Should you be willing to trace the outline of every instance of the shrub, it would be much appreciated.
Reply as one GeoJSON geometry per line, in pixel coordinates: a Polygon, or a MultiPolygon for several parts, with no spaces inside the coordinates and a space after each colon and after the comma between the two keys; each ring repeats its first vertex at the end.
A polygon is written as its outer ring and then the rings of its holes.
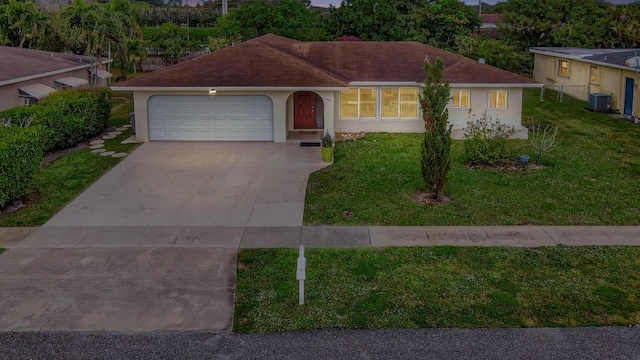
{"type": "Polygon", "coordinates": [[[471,115],[464,133],[464,147],[468,162],[475,164],[493,164],[507,158],[509,154],[506,140],[515,134],[515,127],[500,123],[499,120],[493,121],[491,117],[485,112],[478,118],[471,115]]]}
{"type": "Polygon", "coordinates": [[[539,122],[537,123],[532,121],[530,128],[529,139],[537,157],[535,163],[538,164],[545,153],[551,150],[559,144],[556,139],[558,128],[557,126],[553,127],[551,125],[547,125],[544,129],[539,122]]]}
{"type": "MultiPolygon", "coordinates": [[[[43,123],[45,126],[58,128],[66,134],[72,137],[62,146],[68,146],[73,145],[86,138],[97,135],[106,127],[109,117],[111,109],[110,92],[107,88],[96,89],[97,88],[73,89],[60,91],[53,93],[38,103],[38,106],[53,108],[60,111],[57,116],[63,116],[60,120],[65,123],[55,127],[51,122],[43,123]],[[79,126],[79,134],[71,135],[66,131],[79,126]],[[79,124],[75,124],[76,120],[79,124]]],[[[53,118],[48,118],[48,121],[54,121],[53,118]]]]}
{"type": "Polygon", "coordinates": [[[43,158],[42,143],[43,135],[39,127],[22,128],[20,127],[0,127],[0,207],[4,207],[7,203],[24,195],[30,187],[33,175],[40,165],[43,158]]]}

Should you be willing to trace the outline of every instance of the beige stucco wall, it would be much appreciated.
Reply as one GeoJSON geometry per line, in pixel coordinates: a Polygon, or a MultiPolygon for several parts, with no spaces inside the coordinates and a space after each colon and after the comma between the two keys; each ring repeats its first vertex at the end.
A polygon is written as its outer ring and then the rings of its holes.
{"type": "MultiPolygon", "coordinates": [[[[274,125],[273,127],[274,135],[273,133],[274,142],[286,142],[287,132],[292,129],[292,114],[292,103],[287,99],[296,91],[230,91],[218,90],[216,95],[209,96],[228,95],[263,95],[268,97],[272,100],[274,125]],[[287,110],[291,107],[291,111],[287,110]],[[287,126],[291,123],[291,127],[287,126]]],[[[134,108],[136,119],[136,140],[143,142],[149,142],[148,110],[147,105],[149,98],[155,95],[208,95],[208,92],[202,91],[177,91],[173,92],[161,91],[134,91],[134,108]]],[[[334,95],[333,92],[325,91],[314,91],[323,98],[325,110],[325,116],[324,120],[325,130],[333,133],[333,124],[334,120],[332,111],[334,95]]]]}
{"type": "MultiPolygon", "coordinates": [[[[60,86],[54,82],[55,79],[59,79],[65,77],[74,77],[89,80],[89,74],[88,69],[83,69],[61,73],[54,75],[24,81],[19,83],[15,83],[3,86],[0,86],[0,110],[20,105],[19,92],[19,88],[23,86],[40,83],[53,88],[57,88],[60,86]]],[[[100,87],[106,86],[106,80],[98,78],[97,86],[100,87]]]]}
{"type": "Polygon", "coordinates": [[[633,111],[638,112],[640,108],[640,79],[635,73],[631,71],[593,64],[581,61],[539,54],[535,54],[534,79],[539,82],[545,84],[545,87],[555,90],[559,90],[561,86],[563,93],[584,101],[588,101],[588,93],[606,93],[612,95],[611,105],[611,109],[622,112],[624,107],[626,78],[634,79],[633,111]],[[569,76],[562,76],[557,74],[557,64],[559,59],[563,59],[569,61],[569,76]],[[590,83],[590,66],[595,66],[598,68],[599,78],[597,82],[590,83]]]}
{"type": "MultiPolygon", "coordinates": [[[[522,110],[522,88],[481,88],[459,87],[451,86],[452,90],[470,90],[470,108],[462,109],[449,109],[449,121],[453,126],[453,136],[458,139],[462,138],[464,128],[469,120],[470,110],[472,115],[479,116],[485,111],[495,120],[514,126],[518,132],[517,137],[526,139],[527,131],[521,124],[522,110]],[[488,104],[489,90],[507,90],[507,109],[501,110],[488,110],[488,104]]],[[[336,93],[336,103],[334,107],[336,132],[406,132],[424,132],[424,124],[421,109],[417,119],[343,119],[339,118],[339,93],[336,93]]]]}

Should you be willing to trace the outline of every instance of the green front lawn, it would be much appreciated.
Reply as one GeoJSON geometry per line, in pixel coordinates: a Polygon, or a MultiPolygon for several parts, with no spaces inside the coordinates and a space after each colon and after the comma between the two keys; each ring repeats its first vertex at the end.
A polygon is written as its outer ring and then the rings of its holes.
{"type": "MultiPolygon", "coordinates": [[[[426,206],[413,201],[414,194],[423,190],[420,168],[419,153],[422,134],[369,134],[360,141],[336,143],[334,165],[311,174],[307,189],[304,218],[305,224],[384,225],[515,225],[525,224],[568,225],[627,225],[640,223],[640,126],[599,113],[585,111],[586,103],[564,96],[564,103],[557,103],[555,92],[547,91],[545,102],[539,103],[539,90],[525,90],[523,118],[554,124],[559,127],[558,138],[562,143],[541,160],[548,168],[537,170],[473,170],[466,167],[462,141],[454,141],[453,163],[445,193],[451,197],[451,202],[443,206],[426,206]],[[347,218],[342,215],[343,210],[353,210],[353,217],[347,218]]],[[[520,153],[528,153],[534,158],[528,141],[514,141],[512,143],[512,154],[514,158],[520,153]]]]}
{"type": "MultiPolygon", "coordinates": [[[[82,192],[124,158],[105,157],[91,153],[90,148],[74,151],[60,158],[46,169],[41,169],[34,175],[33,190],[30,197],[35,201],[27,207],[14,213],[0,215],[0,227],[27,226],[35,226],[42,225],[82,192]]],[[[118,98],[113,100],[116,105],[123,104],[112,113],[109,126],[119,126],[128,122],[129,114],[133,108],[130,94],[115,93],[118,98]]],[[[114,139],[105,141],[105,148],[110,151],[131,153],[139,144],[121,144],[122,141],[132,135],[132,130],[127,130],[114,139]]]]}
{"type": "Polygon", "coordinates": [[[307,272],[305,305],[298,306],[298,283],[295,279],[297,249],[244,249],[239,253],[234,324],[234,330],[243,333],[325,328],[515,327],[622,326],[640,325],[640,247],[575,247],[557,246],[533,249],[512,248],[432,247],[365,249],[306,249],[307,272]]]}

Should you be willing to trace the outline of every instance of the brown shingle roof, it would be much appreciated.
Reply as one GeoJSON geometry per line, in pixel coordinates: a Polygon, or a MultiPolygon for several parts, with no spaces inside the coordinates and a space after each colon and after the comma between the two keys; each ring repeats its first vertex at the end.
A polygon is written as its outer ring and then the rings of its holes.
{"type": "Polygon", "coordinates": [[[0,46],[0,83],[11,83],[15,80],[22,78],[36,76],[52,72],[63,71],[78,67],[90,67],[91,58],[85,56],[44,51],[10,47],[0,46]]]}
{"type": "Polygon", "coordinates": [[[515,74],[442,50],[416,42],[302,42],[270,34],[125,82],[117,87],[306,87],[346,87],[351,82],[420,82],[424,81],[423,63],[426,55],[432,60],[442,56],[445,63],[445,76],[451,83],[478,84],[536,84],[535,82],[515,74]]]}

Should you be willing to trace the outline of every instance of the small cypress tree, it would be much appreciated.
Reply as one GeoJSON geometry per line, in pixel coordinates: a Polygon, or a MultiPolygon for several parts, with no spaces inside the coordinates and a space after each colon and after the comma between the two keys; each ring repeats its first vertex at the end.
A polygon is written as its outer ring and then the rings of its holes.
{"type": "Polygon", "coordinates": [[[448,125],[448,111],[446,107],[450,98],[450,88],[448,80],[443,83],[444,61],[439,56],[433,66],[426,58],[423,67],[426,76],[425,85],[419,97],[425,123],[425,131],[422,146],[421,160],[422,174],[426,189],[431,195],[433,199],[437,199],[443,192],[448,179],[448,175],[451,165],[451,146],[452,142],[451,131],[451,125],[448,125]]]}

